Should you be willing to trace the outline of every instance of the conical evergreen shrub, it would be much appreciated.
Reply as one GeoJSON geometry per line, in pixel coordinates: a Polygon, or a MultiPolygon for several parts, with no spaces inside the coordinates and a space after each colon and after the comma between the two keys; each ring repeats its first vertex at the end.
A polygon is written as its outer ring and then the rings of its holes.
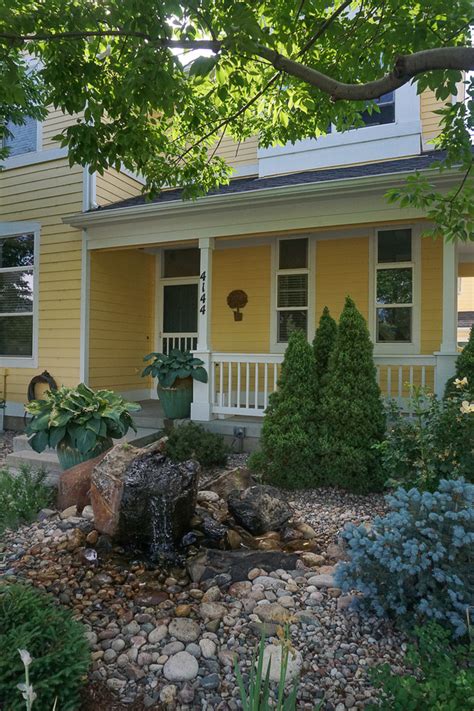
{"type": "Polygon", "coordinates": [[[326,484],[337,485],[352,491],[360,493],[382,489],[384,478],[374,446],[382,441],[385,431],[385,416],[379,388],[376,379],[376,371],[373,359],[373,347],[365,320],[356,307],[352,299],[347,297],[339,322],[335,346],[330,359],[327,383],[323,393],[321,407],[322,429],[321,446],[323,455],[321,465],[326,484]]]}
{"type": "Polygon", "coordinates": [[[445,392],[445,397],[449,397],[457,389],[454,385],[454,380],[459,379],[467,378],[468,384],[466,391],[474,394],[474,326],[471,326],[470,335],[468,342],[463,349],[457,358],[456,363],[456,372],[454,377],[453,377],[447,382],[445,392]]]}
{"type": "Polygon", "coordinates": [[[251,465],[261,469],[270,483],[287,488],[302,488],[316,485],[313,475],[314,466],[315,428],[314,394],[315,390],[315,371],[313,350],[302,330],[296,330],[291,334],[285,354],[277,391],[270,396],[270,400],[263,423],[261,439],[261,451],[251,459],[251,465]]]}
{"type": "Polygon", "coordinates": [[[329,309],[326,305],[321,315],[313,343],[313,348],[315,359],[316,379],[318,388],[324,385],[328,369],[330,356],[334,348],[337,334],[337,325],[335,320],[331,317],[329,309]]]}

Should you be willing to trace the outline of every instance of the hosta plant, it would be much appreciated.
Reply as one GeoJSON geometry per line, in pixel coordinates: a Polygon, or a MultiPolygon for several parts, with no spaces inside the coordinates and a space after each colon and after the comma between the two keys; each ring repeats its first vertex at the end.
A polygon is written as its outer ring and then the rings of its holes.
{"type": "Polygon", "coordinates": [[[31,435],[29,442],[35,451],[42,452],[48,447],[69,446],[86,457],[100,452],[111,439],[123,437],[130,428],[136,430],[131,414],[141,409],[139,404],[125,401],[122,397],[109,390],[93,391],[83,383],[74,388],[62,387],[55,391],[46,391],[44,399],[32,401],[25,407],[32,418],[27,427],[27,433],[31,435]]]}
{"type": "Polygon", "coordinates": [[[339,564],[336,575],[337,584],[345,591],[356,589],[363,593],[362,603],[379,615],[389,615],[401,623],[411,626],[415,623],[433,620],[450,628],[457,638],[467,633],[467,614],[474,604],[474,485],[460,480],[442,480],[435,492],[421,492],[415,488],[408,491],[400,487],[393,495],[386,497],[390,510],[385,516],[375,518],[372,527],[350,525],[342,534],[346,543],[349,560],[339,564]]]}
{"type": "Polygon", "coordinates": [[[144,362],[151,361],[151,363],[145,367],[142,373],[143,377],[150,376],[157,378],[159,385],[163,388],[171,388],[175,384],[176,380],[181,379],[191,378],[200,382],[207,383],[208,377],[203,361],[194,357],[190,351],[182,351],[178,349],[172,349],[169,354],[155,353],[151,353],[144,357],[144,362]]]}

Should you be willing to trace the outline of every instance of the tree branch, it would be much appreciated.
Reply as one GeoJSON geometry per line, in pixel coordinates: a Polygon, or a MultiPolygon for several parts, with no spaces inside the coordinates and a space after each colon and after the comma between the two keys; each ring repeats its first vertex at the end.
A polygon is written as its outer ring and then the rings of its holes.
{"type": "Polygon", "coordinates": [[[453,70],[470,71],[474,70],[474,48],[468,47],[451,47],[423,50],[410,55],[404,55],[397,58],[393,71],[379,79],[362,84],[348,84],[332,78],[310,67],[290,59],[267,47],[259,46],[256,51],[258,55],[265,59],[278,70],[302,80],[329,95],[335,100],[363,101],[377,98],[406,84],[416,75],[436,70],[453,70]]]}

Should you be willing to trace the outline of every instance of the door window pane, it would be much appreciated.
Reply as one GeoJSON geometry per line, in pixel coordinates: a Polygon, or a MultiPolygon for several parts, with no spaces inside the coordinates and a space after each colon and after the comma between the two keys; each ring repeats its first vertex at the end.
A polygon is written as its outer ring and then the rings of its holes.
{"type": "Polygon", "coordinates": [[[31,234],[26,234],[13,237],[8,237],[0,238],[0,268],[7,268],[25,266],[33,266],[34,262],[34,236],[31,234]]]}
{"type": "Polygon", "coordinates": [[[402,229],[400,230],[390,230],[378,232],[378,263],[410,262],[412,259],[412,235],[410,229],[402,229]]]}
{"type": "Polygon", "coordinates": [[[18,356],[23,357],[32,356],[33,316],[0,316],[0,356],[18,356]]]}
{"type": "Polygon", "coordinates": [[[411,333],[411,317],[412,311],[411,307],[391,308],[377,308],[377,342],[393,342],[391,343],[402,342],[408,343],[412,341],[411,333]]]}
{"type": "Polygon", "coordinates": [[[385,304],[412,303],[412,268],[377,269],[377,303],[385,304]]]}
{"type": "Polygon", "coordinates": [[[197,248],[188,248],[184,249],[174,249],[164,250],[163,276],[166,278],[195,276],[199,276],[200,270],[200,250],[197,248]]]}
{"type": "Polygon", "coordinates": [[[19,272],[0,272],[0,313],[24,313],[33,311],[33,275],[31,271],[21,271],[19,272]]]}
{"type": "Polygon", "coordinates": [[[163,331],[166,333],[197,333],[198,295],[198,284],[189,284],[187,285],[170,285],[164,287],[163,320],[163,331]]]}
{"type": "Polygon", "coordinates": [[[292,275],[278,275],[278,301],[277,305],[279,308],[306,307],[308,302],[308,274],[296,274],[292,275]]]}
{"type": "Polygon", "coordinates": [[[303,330],[307,334],[307,311],[300,311],[296,310],[294,311],[278,311],[278,342],[283,343],[288,342],[290,334],[297,329],[303,330]]]}
{"type": "Polygon", "coordinates": [[[307,257],[308,245],[308,240],[306,239],[301,239],[281,240],[279,243],[279,269],[292,269],[307,268],[308,261],[307,257]]]}

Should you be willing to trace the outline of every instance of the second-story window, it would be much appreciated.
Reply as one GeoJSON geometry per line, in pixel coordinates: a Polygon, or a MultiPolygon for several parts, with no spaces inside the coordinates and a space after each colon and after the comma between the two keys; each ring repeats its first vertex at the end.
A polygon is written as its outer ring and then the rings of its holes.
{"type": "Polygon", "coordinates": [[[380,111],[374,110],[370,114],[368,111],[364,111],[362,115],[362,119],[365,125],[368,126],[395,123],[395,92],[390,92],[375,100],[375,103],[378,107],[380,111]]]}
{"type": "Polygon", "coordinates": [[[7,122],[7,127],[11,135],[3,139],[3,146],[10,148],[9,156],[11,157],[25,154],[30,152],[34,152],[38,150],[37,139],[37,130],[38,124],[36,119],[26,116],[25,123],[21,125],[15,124],[11,121],[7,122]]]}
{"type": "Polygon", "coordinates": [[[412,236],[411,228],[378,231],[377,238],[376,289],[376,342],[381,343],[409,343],[413,341],[414,271],[412,236]]]}
{"type": "Polygon", "coordinates": [[[278,240],[278,267],[276,276],[277,282],[276,288],[277,292],[276,306],[277,310],[277,343],[287,343],[292,330],[300,329],[307,333],[308,319],[308,238],[298,239],[278,240]]]}

